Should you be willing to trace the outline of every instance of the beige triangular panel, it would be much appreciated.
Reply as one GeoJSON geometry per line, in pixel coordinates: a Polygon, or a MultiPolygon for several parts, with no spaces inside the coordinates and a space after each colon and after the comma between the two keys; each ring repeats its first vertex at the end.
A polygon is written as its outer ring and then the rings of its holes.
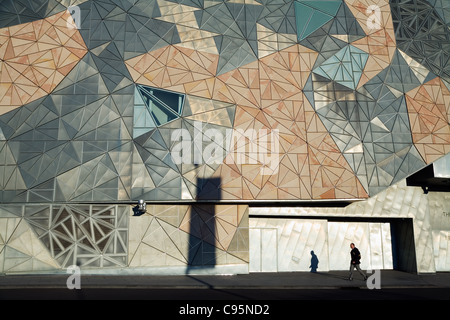
{"type": "Polygon", "coordinates": [[[45,265],[45,270],[47,270],[50,266],[54,268],[60,268],[59,264],[53,259],[47,249],[37,237],[31,229],[27,222],[24,220],[22,220],[17,227],[15,231],[8,241],[8,246],[17,250],[33,258],[42,262],[44,264],[37,263],[33,264],[33,269],[27,271],[33,270],[34,271],[38,270],[45,265]]]}
{"type": "Polygon", "coordinates": [[[133,260],[137,250],[142,241],[149,226],[153,218],[152,216],[146,215],[141,215],[143,216],[130,217],[129,222],[129,230],[128,247],[128,251],[129,261],[133,260]]]}
{"type": "Polygon", "coordinates": [[[178,229],[162,221],[161,222],[156,219],[153,219],[142,241],[145,244],[149,245],[158,250],[164,252],[172,257],[177,259],[181,261],[185,260],[185,258],[178,249],[171,239],[169,235],[166,231],[166,228],[170,233],[178,231],[178,229]],[[165,224],[165,228],[162,227],[161,224],[165,224]]]}
{"type": "Polygon", "coordinates": [[[11,236],[17,227],[21,220],[22,219],[15,217],[17,218],[1,218],[0,221],[0,244],[4,244],[8,242],[11,236]]]}
{"type": "Polygon", "coordinates": [[[184,266],[185,263],[167,255],[166,253],[155,248],[145,243],[141,243],[138,248],[132,260],[129,265],[131,267],[147,267],[156,266],[154,267],[161,266],[184,266]]]}
{"type": "MultiPolygon", "coordinates": [[[[215,264],[219,265],[224,264],[222,265],[239,264],[244,264],[248,263],[248,262],[235,256],[231,254],[226,251],[221,250],[217,248],[216,247],[215,256],[215,264]]],[[[207,260],[206,263],[208,262],[207,260]]]]}
{"type": "Polygon", "coordinates": [[[228,247],[228,253],[243,260],[248,262],[249,260],[249,229],[247,228],[238,228],[235,234],[228,247]]]}
{"type": "Polygon", "coordinates": [[[4,261],[3,262],[3,272],[7,272],[11,269],[16,269],[17,271],[18,266],[24,263],[25,263],[31,259],[31,257],[15,249],[8,246],[4,246],[2,253],[4,261]]]}
{"type": "Polygon", "coordinates": [[[152,205],[148,211],[148,212],[159,219],[164,221],[176,227],[178,227],[183,219],[186,213],[190,206],[184,205],[152,205]]]}

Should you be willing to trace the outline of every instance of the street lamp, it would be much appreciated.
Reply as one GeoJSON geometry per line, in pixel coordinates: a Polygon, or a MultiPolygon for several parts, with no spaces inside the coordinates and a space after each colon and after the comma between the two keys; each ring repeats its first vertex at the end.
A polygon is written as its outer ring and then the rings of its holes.
{"type": "Polygon", "coordinates": [[[145,201],[141,199],[142,200],[139,200],[137,205],[133,208],[134,214],[134,216],[139,216],[146,213],[146,205],[145,201]]]}

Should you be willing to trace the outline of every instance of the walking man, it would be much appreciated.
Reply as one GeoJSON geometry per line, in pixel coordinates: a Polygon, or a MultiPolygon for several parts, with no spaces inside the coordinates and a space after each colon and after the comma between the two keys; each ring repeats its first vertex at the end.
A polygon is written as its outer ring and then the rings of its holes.
{"type": "Polygon", "coordinates": [[[360,263],[361,255],[358,249],[356,248],[354,243],[351,243],[350,245],[351,249],[352,249],[350,253],[351,255],[350,272],[349,279],[351,282],[353,279],[352,275],[355,267],[363,277],[365,281],[367,278],[367,277],[362,271],[360,268],[360,263]]]}

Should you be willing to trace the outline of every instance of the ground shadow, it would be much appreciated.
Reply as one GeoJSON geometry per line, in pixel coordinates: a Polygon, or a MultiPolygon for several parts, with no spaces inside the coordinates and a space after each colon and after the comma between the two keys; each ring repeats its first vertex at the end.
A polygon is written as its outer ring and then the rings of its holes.
{"type": "Polygon", "coordinates": [[[230,290],[217,288],[213,285],[210,283],[205,280],[207,279],[202,279],[198,276],[188,275],[186,276],[206,286],[209,290],[213,290],[217,292],[225,293],[226,294],[231,295],[238,299],[243,299],[247,300],[252,299],[248,296],[243,295],[239,294],[236,290],[230,290]]]}
{"type": "Polygon", "coordinates": [[[316,272],[316,274],[317,274],[331,278],[339,279],[344,280],[348,280],[348,275],[332,273],[328,272],[316,272]]]}

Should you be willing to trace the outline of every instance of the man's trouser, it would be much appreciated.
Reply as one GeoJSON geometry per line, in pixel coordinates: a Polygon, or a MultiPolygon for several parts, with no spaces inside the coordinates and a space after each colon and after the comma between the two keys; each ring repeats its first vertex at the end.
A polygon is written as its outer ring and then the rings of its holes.
{"type": "Polygon", "coordinates": [[[356,268],[358,272],[362,275],[365,280],[366,278],[366,276],[361,269],[359,265],[360,264],[356,264],[350,263],[350,274],[349,278],[352,279],[353,272],[354,268],[356,268]]]}

